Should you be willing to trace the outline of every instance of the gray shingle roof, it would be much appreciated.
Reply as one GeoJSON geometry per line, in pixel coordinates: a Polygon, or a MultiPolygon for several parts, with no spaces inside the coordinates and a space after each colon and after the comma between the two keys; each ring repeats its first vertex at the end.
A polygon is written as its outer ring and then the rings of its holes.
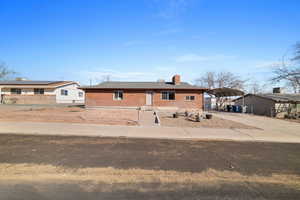
{"type": "Polygon", "coordinates": [[[277,102],[300,102],[300,94],[290,94],[274,93],[271,93],[267,94],[259,94],[256,96],[262,96],[260,97],[267,98],[273,100],[277,102]]]}
{"type": "Polygon", "coordinates": [[[97,85],[92,86],[80,87],[83,89],[193,89],[191,90],[197,89],[202,90],[205,88],[199,88],[201,87],[194,86],[185,82],[181,82],[180,84],[176,85],[175,85],[171,82],[119,82],[113,81],[111,82],[104,82],[97,85]]]}
{"type": "Polygon", "coordinates": [[[0,85],[48,85],[50,84],[62,82],[63,81],[39,81],[23,80],[19,80],[21,81],[15,80],[9,80],[5,81],[0,81],[0,85]]]}
{"type": "MultiPolygon", "coordinates": [[[[279,103],[300,103],[300,94],[293,94],[275,93],[267,93],[263,94],[248,94],[244,97],[252,95],[255,96],[272,100],[279,103]]],[[[234,100],[237,100],[243,98],[241,97],[238,98],[234,100]]]]}

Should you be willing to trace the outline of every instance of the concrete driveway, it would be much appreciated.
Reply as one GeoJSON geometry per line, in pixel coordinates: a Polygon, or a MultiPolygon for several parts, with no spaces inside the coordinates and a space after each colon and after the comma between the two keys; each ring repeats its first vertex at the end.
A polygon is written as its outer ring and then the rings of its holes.
{"type": "Polygon", "coordinates": [[[279,119],[253,115],[234,113],[217,112],[213,114],[221,118],[234,121],[252,126],[262,129],[262,132],[250,132],[249,134],[256,139],[262,139],[266,137],[271,138],[278,138],[278,140],[287,140],[294,138],[296,143],[297,142],[298,142],[300,135],[300,123],[292,122],[279,119]]]}
{"type": "Polygon", "coordinates": [[[14,134],[31,134],[48,135],[85,136],[120,137],[151,138],[183,139],[210,139],[225,140],[248,141],[282,142],[300,143],[300,124],[271,118],[248,115],[225,113],[214,113],[214,115],[222,118],[231,120],[257,127],[258,129],[231,129],[209,128],[187,128],[152,126],[110,126],[106,125],[84,124],[60,123],[27,122],[0,122],[0,134],[5,134],[9,133],[14,134]]]}

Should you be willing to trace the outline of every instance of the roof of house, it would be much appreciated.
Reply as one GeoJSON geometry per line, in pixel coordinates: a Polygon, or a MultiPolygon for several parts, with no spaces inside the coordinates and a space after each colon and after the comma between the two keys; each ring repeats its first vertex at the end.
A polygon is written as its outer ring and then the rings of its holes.
{"type": "Polygon", "coordinates": [[[3,80],[5,81],[0,81],[0,86],[5,88],[6,87],[12,87],[10,88],[19,87],[27,87],[25,88],[34,87],[38,87],[53,88],[62,86],[74,83],[76,83],[77,82],[69,81],[41,81],[23,80],[3,80]]]}
{"type": "Polygon", "coordinates": [[[0,85],[48,85],[50,84],[62,82],[63,81],[39,81],[23,80],[6,80],[4,81],[0,81],[0,85]]]}
{"type": "MultiPolygon", "coordinates": [[[[248,94],[244,96],[250,96],[250,95],[259,97],[267,99],[272,100],[279,103],[300,103],[300,94],[293,94],[275,93],[266,93],[264,94],[248,94]]],[[[234,100],[237,100],[243,98],[241,97],[238,98],[234,100]]]]}
{"type": "Polygon", "coordinates": [[[92,86],[88,86],[80,87],[82,89],[181,89],[202,90],[206,90],[205,88],[201,88],[196,86],[194,86],[185,82],[180,82],[180,84],[175,85],[174,83],[170,82],[122,82],[114,81],[110,81],[108,82],[104,82],[97,85],[92,86]]]}

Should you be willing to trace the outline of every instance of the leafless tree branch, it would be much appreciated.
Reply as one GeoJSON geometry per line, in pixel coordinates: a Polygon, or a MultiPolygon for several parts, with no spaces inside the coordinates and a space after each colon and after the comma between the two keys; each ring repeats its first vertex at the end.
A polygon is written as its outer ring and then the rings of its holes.
{"type": "Polygon", "coordinates": [[[6,65],[5,63],[1,62],[0,65],[0,80],[6,79],[11,75],[13,75],[17,73],[15,72],[14,71],[9,69],[6,65]]]}
{"type": "Polygon", "coordinates": [[[273,72],[274,76],[271,79],[272,82],[285,82],[286,86],[287,86],[293,89],[296,93],[300,92],[300,68],[299,64],[300,60],[300,42],[298,42],[294,47],[294,54],[295,56],[289,60],[288,59],[289,64],[287,64],[287,60],[286,62],[283,56],[283,58],[282,65],[275,68],[274,68],[273,72]]]}

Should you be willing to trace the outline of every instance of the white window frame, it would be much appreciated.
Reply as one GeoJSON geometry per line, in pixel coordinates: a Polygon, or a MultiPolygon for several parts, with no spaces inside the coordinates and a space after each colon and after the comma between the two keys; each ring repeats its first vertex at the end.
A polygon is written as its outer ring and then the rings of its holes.
{"type": "Polygon", "coordinates": [[[10,91],[11,94],[15,94],[20,95],[22,94],[22,89],[20,88],[11,88],[10,91]],[[15,90],[16,92],[12,92],[12,90],[15,90]],[[19,93],[16,91],[20,91],[20,93],[19,93]]]}
{"type": "Polygon", "coordinates": [[[188,95],[190,96],[186,96],[185,99],[187,101],[194,101],[195,100],[195,96],[193,95],[188,95]],[[192,98],[193,96],[193,100],[192,98]]]}
{"type": "Polygon", "coordinates": [[[114,90],[113,96],[113,100],[120,101],[124,99],[124,92],[121,90],[116,90],[115,92],[114,90]],[[117,97],[116,95],[117,93],[117,97]],[[122,95],[119,95],[120,94],[122,95]]]}
{"type": "Polygon", "coordinates": [[[44,88],[34,88],[34,95],[44,95],[45,91],[44,88]],[[36,92],[37,91],[39,92],[36,92]],[[41,93],[41,91],[42,91],[42,92],[41,93]]]}
{"type": "Polygon", "coordinates": [[[175,91],[162,91],[161,94],[161,99],[167,101],[175,101],[176,99],[176,95],[175,91]],[[174,93],[174,99],[170,99],[170,93],[174,93]],[[167,99],[165,99],[163,98],[164,94],[162,93],[167,93],[167,99]]]}
{"type": "Polygon", "coordinates": [[[68,96],[68,90],[62,89],[61,90],[61,96],[68,96]]]}

